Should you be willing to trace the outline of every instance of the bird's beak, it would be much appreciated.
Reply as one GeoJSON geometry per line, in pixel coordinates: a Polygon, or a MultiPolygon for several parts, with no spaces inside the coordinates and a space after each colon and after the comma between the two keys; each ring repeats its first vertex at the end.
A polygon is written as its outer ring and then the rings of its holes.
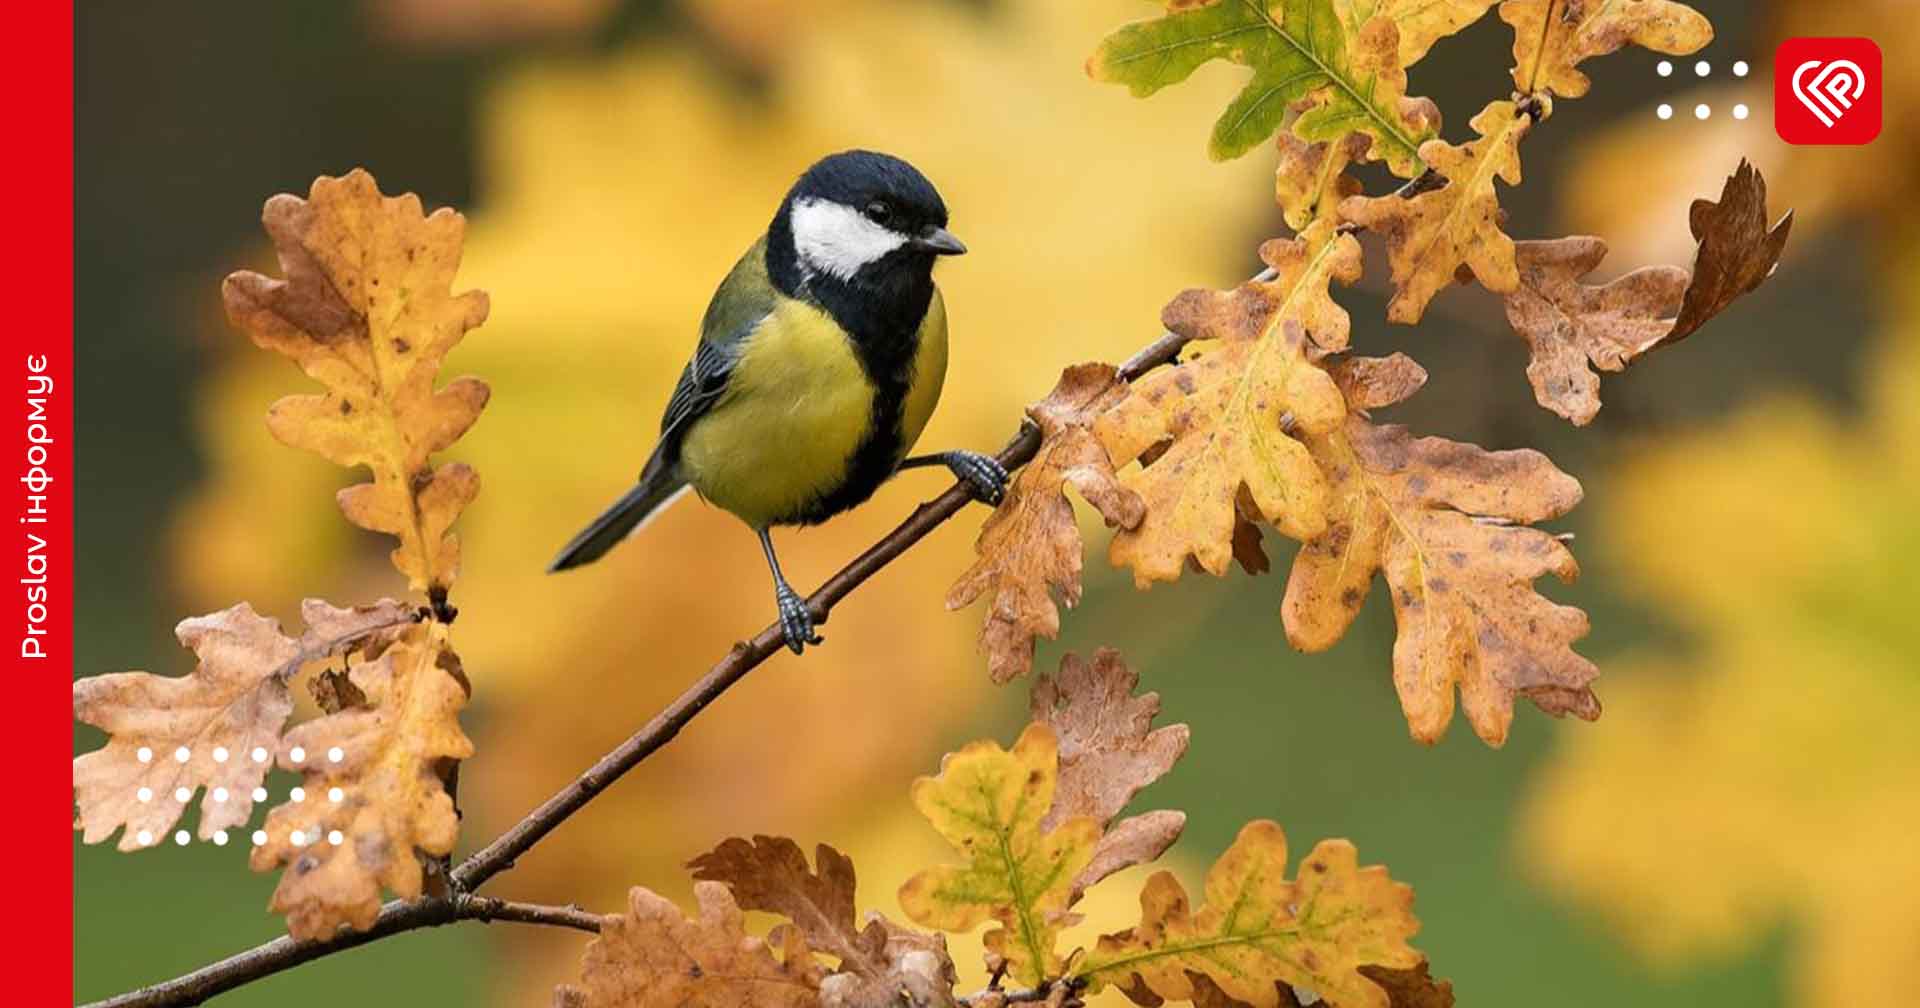
{"type": "Polygon", "coordinates": [[[936,227],[910,240],[910,245],[917,250],[930,252],[936,255],[959,255],[967,253],[966,245],[944,228],[936,227]]]}

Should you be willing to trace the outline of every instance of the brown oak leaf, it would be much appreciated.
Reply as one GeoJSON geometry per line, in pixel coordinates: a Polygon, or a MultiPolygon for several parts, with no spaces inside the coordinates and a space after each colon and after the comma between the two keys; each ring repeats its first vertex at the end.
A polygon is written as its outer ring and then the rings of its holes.
{"type": "Polygon", "coordinates": [[[990,600],[979,638],[993,681],[1003,683],[1030,671],[1037,638],[1058,636],[1060,603],[1071,609],[1081,599],[1083,546],[1074,511],[1064,491],[1070,485],[1112,526],[1131,530],[1143,519],[1145,506],[1139,495],[1119,482],[1105,447],[1093,433],[1094,420],[1128,394],[1112,365],[1091,363],[1066,368],[1052,393],[1026,411],[1043,435],[1039,453],[1011,481],[1005,499],[983,526],[976,543],[977,561],[954,583],[945,600],[948,609],[959,609],[985,596],[990,600]]]}
{"type": "Polygon", "coordinates": [[[1113,564],[1131,568],[1138,586],[1178,578],[1191,556],[1201,569],[1220,576],[1234,559],[1241,499],[1288,537],[1310,539],[1324,527],[1326,484],[1299,437],[1338,426],[1344,410],[1337,388],[1309,356],[1309,333],[1321,348],[1346,345],[1348,317],[1326,294],[1330,281],[1357,279],[1361,253],[1352,238],[1322,226],[1301,239],[1267,242],[1261,255],[1277,271],[1272,281],[1254,281],[1228,292],[1188,290],[1168,306],[1162,317],[1169,330],[1201,343],[1181,363],[1156,369],[1134,382],[1127,399],[1097,420],[1096,429],[1115,463],[1142,460],[1142,467],[1122,478],[1146,500],[1147,515],[1137,528],[1116,533],[1109,550],[1113,564]]]}
{"type": "Polygon", "coordinates": [[[1671,314],[1679,305],[1690,278],[1686,269],[1668,266],[1644,267],[1599,287],[1582,283],[1579,279],[1597,268],[1608,252],[1604,241],[1595,237],[1569,237],[1551,241],[1523,241],[1515,246],[1521,284],[1505,298],[1506,315],[1514,330],[1528,341],[1531,355],[1527,373],[1539,405],[1581,426],[1589,423],[1600,410],[1598,370],[1617,372],[1666,339],[1673,326],[1671,314]]]}
{"type": "Polygon", "coordinates": [[[1516,186],[1523,178],[1517,143],[1527,134],[1532,120],[1511,101],[1490,102],[1471,122],[1480,139],[1457,147],[1442,140],[1426,141],[1419,155],[1447,184],[1412,196],[1349,197],[1340,205],[1343,218],[1382,235],[1387,242],[1396,292],[1388,307],[1389,320],[1410,325],[1419,321],[1435,294],[1454,282],[1458,267],[1468,266],[1484,287],[1503,294],[1518,286],[1513,240],[1503,232],[1496,178],[1516,186]]]}
{"type": "Polygon", "coordinates": [[[1030,703],[1032,718],[1051,726],[1058,740],[1059,774],[1053,803],[1040,827],[1045,831],[1072,817],[1087,816],[1109,826],[1096,845],[1092,861],[1075,877],[1072,904],[1086,888],[1119,870],[1156,859],[1178,838],[1185,825],[1185,814],[1175,811],[1150,812],[1112,822],[1140,790],[1166,774],[1187,749],[1191,732],[1185,724],[1151,727],[1160,707],[1157,693],[1134,695],[1139,678],[1115,649],[1101,648],[1088,661],[1073,653],[1063,657],[1057,676],[1044,676],[1035,681],[1030,703]]]}
{"type": "Polygon", "coordinates": [[[285,636],[277,620],[260,616],[246,603],[177,624],[176,637],[200,659],[193,673],[175,678],[133,671],[82,678],[73,684],[74,717],[110,733],[105,747],[74,759],[73,781],[83,842],[97,843],[124,825],[118,848],[126,852],[158,841],[179,820],[195,791],[204,790],[197,835],[203,840],[249,820],[254,792],[270,769],[264,755],[278,751],[281,730],[293,707],[288,681],[305,664],[351,651],[380,631],[413,623],[412,609],[392,599],[344,610],[310,598],[301,605],[308,628],[298,640],[285,636]]]}
{"type": "Polygon", "coordinates": [[[267,421],[273,434],[287,444],[311,450],[342,466],[368,466],[374,481],[343,489],[338,500],[348,519],[362,527],[400,537],[392,559],[416,591],[445,590],[458,572],[458,545],[447,529],[478,490],[478,475],[460,462],[431,468],[428,457],[449,447],[476,421],[490,394],[484,381],[462,377],[437,390],[433,387],[446,354],[489,314],[485,292],[451,293],[466,226],[462,215],[444,208],[426,217],[416,196],[382,197],[372,176],[358,169],[341,178],[317,178],[307,199],[283,193],[267,201],[262,217],[287,278],[278,281],[246,270],[229,275],[222,290],[229,319],[256,343],[290,358],[329,391],[324,395],[295,395],[273,404],[267,421]]]}
{"type": "Polygon", "coordinates": [[[700,916],[687,919],[675,904],[641,887],[630,890],[628,912],[604,917],[600,935],[587,945],[578,986],[563,985],[556,990],[555,1003],[560,1008],[818,1008],[822,974],[798,929],[784,928],[777,933],[782,955],[776,958],[767,941],[747,934],[743,915],[725,884],[699,881],[693,888],[700,916]]]}
{"type": "Polygon", "coordinates": [[[942,937],[904,927],[872,913],[863,928],[855,927],[855,869],[850,859],[825,843],[816,847],[817,872],[810,867],[799,845],[784,837],[755,836],[751,841],[734,837],[689,863],[696,880],[726,884],[741,909],[779,914],[794,923],[811,949],[839,958],[839,970],[822,982],[821,1004],[830,1008],[897,1008],[902,990],[914,992],[910,1003],[919,1006],[951,1004],[952,966],[942,937]]]}
{"type": "Polygon", "coordinates": [[[1504,0],[1499,15],[1515,32],[1513,79],[1522,93],[1552,92],[1563,97],[1581,97],[1589,91],[1590,79],[1576,68],[1583,60],[1612,53],[1630,43],[1668,55],[1685,55],[1698,51],[1713,40],[1713,26],[1704,16],[1684,4],[1667,0],[1504,0]]]}
{"type": "MultiPolygon", "coordinates": [[[[1341,638],[1364,602],[1376,572],[1386,575],[1399,632],[1393,652],[1394,681],[1413,737],[1429,744],[1440,738],[1452,716],[1456,687],[1476,734],[1493,746],[1505,742],[1516,696],[1525,696],[1546,712],[1597,718],[1600,705],[1589,687],[1598,669],[1571,648],[1590,628],[1583,611],[1554,603],[1534,592],[1532,581],[1550,572],[1569,582],[1579,573],[1573,555],[1557,537],[1527,526],[1566,514],[1582,497],[1581,485],[1536,451],[1495,451],[1438,438],[1415,439],[1401,426],[1377,426],[1354,414],[1341,430],[1307,439],[1333,490],[1327,533],[1303,546],[1292,567],[1282,613],[1289,640],[1305,652],[1323,651],[1341,638]]],[[[1381,407],[1383,393],[1409,390],[1405,365],[1388,361],[1336,368],[1336,375],[1358,400],[1381,407]]]]}
{"type": "Polygon", "coordinates": [[[1757,170],[1744,159],[1725,184],[1719,203],[1698,199],[1691,206],[1690,228],[1698,244],[1691,284],[1687,287],[1680,315],[1661,345],[1676,343],[1692,334],[1736,300],[1760,287],[1775,271],[1791,230],[1794,214],[1790,211],[1769,229],[1767,222],[1766,182],[1757,170]]]}
{"type": "Polygon", "coordinates": [[[420,855],[444,856],[452,852],[459,818],[443,780],[452,762],[468,758],[474,749],[457,722],[469,691],[457,657],[447,645],[443,623],[415,624],[372,660],[356,664],[348,675],[370,706],[348,708],[304,723],[285,733],[277,758],[282,768],[303,774],[303,795],[270,811],[263,826],[267,840],[252,850],[251,865],[257,872],[286,867],[269,906],[287,915],[289,932],[297,938],[325,938],[342,926],[365,930],[378,914],[382,889],[413,899],[423,892],[424,872],[420,855]]]}

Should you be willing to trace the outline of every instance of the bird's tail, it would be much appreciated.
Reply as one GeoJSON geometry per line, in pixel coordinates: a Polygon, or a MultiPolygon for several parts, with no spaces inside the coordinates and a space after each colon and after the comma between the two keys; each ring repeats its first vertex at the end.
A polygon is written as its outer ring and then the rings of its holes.
{"type": "Polygon", "coordinates": [[[637,485],[596,518],[564,547],[549,566],[548,572],[553,573],[584,565],[598,559],[691,488],[667,467],[649,465],[637,485]]]}

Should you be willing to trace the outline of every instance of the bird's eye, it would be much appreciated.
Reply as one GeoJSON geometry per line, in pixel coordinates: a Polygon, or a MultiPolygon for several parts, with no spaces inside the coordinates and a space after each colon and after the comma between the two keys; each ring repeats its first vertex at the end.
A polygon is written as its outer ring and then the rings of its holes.
{"type": "Polygon", "coordinates": [[[863,214],[870,220],[879,224],[887,224],[893,214],[889,205],[884,201],[876,200],[867,204],[863,210],[863,214]]]}

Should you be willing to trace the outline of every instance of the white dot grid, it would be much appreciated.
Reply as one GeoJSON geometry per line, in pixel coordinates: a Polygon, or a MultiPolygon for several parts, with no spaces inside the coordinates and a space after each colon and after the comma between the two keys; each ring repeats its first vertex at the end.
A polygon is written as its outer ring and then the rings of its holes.
{"type": "Polygon", "coordinates": [[[1734,63],[1732,69],[1735,76],[1740,77],[1746,77],[1750,71],[1749,65],[1746,61],[1742,60],[1734,63]]]}
{"type": "MultiPolygon", "coordinates": [[[[295,847],[319,842],[322,837],[317,833],[310,837],[303,831],[295,830],[288,837],[295,847]]],[[[214,803],[226,803],[232,795],[223,785],[209,789],[208,796],[214,803]]],[[[173,798],[182,805],[192,800],[195,789],[180,785],[173,793],[173,798]]],[[[153,846],[158,840],[152,831],[143,829],[134,834],[139,846],[153,846]]],[[[172,834],[175,845],[186,846],[192,842],[192,835],[187,829],[178,829],[172,834]]],[[[337,804],[345,799],[345,790],[335,785],[327,790],[327,800],[337,804]]],[[[155,796],[152,787],[142,786],[136,792],[137,801],[149,804],[155,796]]],[[[306,799],[305,787],[295,786],[289,790],[289,800],[302,804],[306,799]]],[[[254,846],[263,846],[270,839],[264,829],[257,829],[250,835],[254,846]]],[[[175,760],[183,764],[192,760],[191,750],[184,745],[174,751],[175,760]]],[[[336,745],[326,752],[327,759],[335,764],[344,760],[344,750],[336,745]]],[[[255,803],[268,801],[269,793],[264,786],[256,786],[250,794],[255,803]]],[[[216,830],[211,839],[216,846],[225,846],[230,840],[228,830],[216,830]]],[[[344,843],[344,833],[332,829],[324,837],[334,847],[344,843]]],[[[135,753],[141,763],[150,763],[154,756],[152,748],[142,746],[135,753]]],[[[232,754],[224,747],[216,747],[211,754],[216,762],[225,763],[232,754]]],[[[288,752],[293,762],[303,762],[306,756],[304,748],[296,746],[288,752]]],[[[256,763],[265,762],[268,754],[264,747],[255,747],[250,754],[256,763]]]]}
{"type": "Polygon", "coordinates": [[[1671,76],[1674,70],[1674,66],[1672,62],[1668,60],[1661,60],[1657,65],[1656,69],[1659,76],[1664,77],[1671,76]]]}
{"type": "MultiPolygon", "coordinates": [[[[1673,61],[1663,59],[1656,64],[1655,71],[1662,78],[1671,77],[1676,72],[1673,61]]],[[[1677,112],[1671,104],[1661,103],[1655,109],[1656,116],[1663,121],[1672,120],[1677,112]]],[[[1694,64],[1694,72],[1698,77],[1707,78],[1713,71],[1713,65],[1709,60],[1701,59],[1694,64]]],[[[1745,60],[1738,60],[1731,64],[1733,76],[1745,78],[1751,71],[1751,65],[1745,60]]],[[[1708,120],[1713,114],[1712,106],[1701,102],[1693,108],[1695,119],[1703,121],[1708,120]]],[[[1737,120],[1747,120],[1751,115],[1751,108],[1743,102],[1731,107],[1731,114],[1737,120]]]]}
{"type": "Polygon", "coordinates": [[[1668,120],[1673,117],[1674,111],[1672,104],[1661,103],[1656,110],[1656,115],[1662,120],[1668,120]]]}
{"type": "Polygon", "coordinates": [[[1745,103],[1735,104],[1732,110],[1732,114],[1736,120],[1746,120],[1750,115],[1750,109],[1745,103]]]}
{"type": "Polygon", "coordinates": [[[1700,120],[1705,120],[1711,117],[1712,111],[1709,105],[1702,103],[1696,106],[1694,110],[1695,117],[1700,120]]]}
{"type": "Polygon", "coordinates": [[[1710,62],[1706,60],[1700,60],[1695,65],[1695,71],[1696,75],[1703,78],[1709,76],[1713,70],[1710,62]]]}

